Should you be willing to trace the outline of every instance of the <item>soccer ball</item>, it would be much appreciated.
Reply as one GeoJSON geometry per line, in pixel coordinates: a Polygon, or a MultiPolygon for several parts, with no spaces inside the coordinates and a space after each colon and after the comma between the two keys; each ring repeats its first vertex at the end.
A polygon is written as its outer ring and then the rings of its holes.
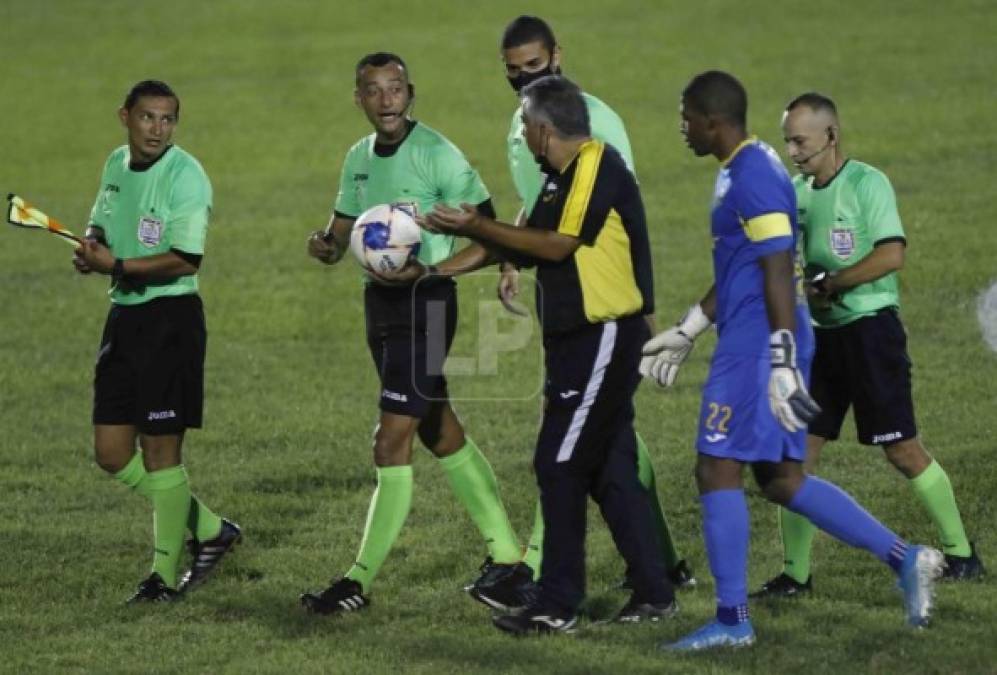
{"type": "Polygon", "coordinates": [[[409,210],[400,205],[383,204],[370,208],[358,217],[353,226],[350,239],[350,245],[353,255],[364,270],[376,273],[394,272],[404,267],[409,258],[418,254],[421,241],[421,229],[414,220],[409,210]]]}

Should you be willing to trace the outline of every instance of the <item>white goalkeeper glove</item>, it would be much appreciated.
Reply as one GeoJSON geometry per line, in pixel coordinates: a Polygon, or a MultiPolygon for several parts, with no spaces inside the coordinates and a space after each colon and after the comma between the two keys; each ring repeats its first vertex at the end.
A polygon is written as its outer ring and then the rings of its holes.
{"type": "Polygon", "coordinates": [[[808,423],[820,412],[820,408],[808,392],[802,375],[797,367],[795,339],[791,331],[783,328],[772,333],[770,337],[771,370],[768,395],[771,409],[779,424],[789,432],[795,432],[806,428],[808,423]]]}
{"type": "Polygon", "coordinates": [[[642,376],[652,380],[662,387],[670,387],[674,383],[680,366],[688,357],[692,350],[696,337],[710,327],[711,322],[702,310],[699,304],[694,304],[678,324],[660,333],[645,343],[642,349],[642,358],[638,369],[642,376]]]}

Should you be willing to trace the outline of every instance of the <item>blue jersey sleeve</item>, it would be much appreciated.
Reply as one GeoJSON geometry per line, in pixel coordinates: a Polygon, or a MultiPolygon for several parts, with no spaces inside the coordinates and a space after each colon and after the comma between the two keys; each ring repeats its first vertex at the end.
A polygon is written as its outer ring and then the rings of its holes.
{"type": "Polygon", "coordinates": [[[796,209],[795,193],[788,175],[776,156],[772,157],[767,150],[759,148],[740,168],[735,183],[735,206],[743,228],[754,253],[759,257],[783,250],[792,250],[794,243],[793,223],[796,209]]]}

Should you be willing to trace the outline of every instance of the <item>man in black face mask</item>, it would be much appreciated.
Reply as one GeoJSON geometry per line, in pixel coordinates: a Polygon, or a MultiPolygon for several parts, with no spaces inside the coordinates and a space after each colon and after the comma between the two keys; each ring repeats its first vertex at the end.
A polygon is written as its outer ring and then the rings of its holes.
{"type": "MultiPolygon", "coordinates": [[[[545,76],[561,73],[561,50],[549,25],[537,16],[516,17],[505,29],[501,43],[501,54],[508,81],[517,94],[527,85],[545,76]]],[[[529,595],[530,581],[540,570],[544,524],[538,503],[533,530],[523,562],[509,574],[507,568],[489,570],[486,565],[480,578],[466,589],[473,597],[494,608],[505,609],[520,606],[523,598],[529,595]]],[[[515,224],[522,226],[530,215],[545,183],[544,174],[556,173],[549,165],[544,142],[531,151],[526,141],[522,116],[523,109],[521,104],[514,113],[507,141],[509,167],[522,208],[515,224]]],[[[657,536],[670,582],[676,586],[693,586],[695,580],[688,566],[677,551],[657,495],[654,472],[646,444],[637,434],[637,463],[640,482],[651,504],[657,536]]],[[[601,100],[587,93],[582,93],[589,119],[591,136],[614,147],[620,154],[630,172],[635,173],[630,143],[621,117],[601,100]]],[[[510,263],[504,263],[498,294],[508,310],[519,313],[511,301],[518,293],[518,269],[510,263]]],[[[629,587],[629,571],[622,587],[629,587]]]]}

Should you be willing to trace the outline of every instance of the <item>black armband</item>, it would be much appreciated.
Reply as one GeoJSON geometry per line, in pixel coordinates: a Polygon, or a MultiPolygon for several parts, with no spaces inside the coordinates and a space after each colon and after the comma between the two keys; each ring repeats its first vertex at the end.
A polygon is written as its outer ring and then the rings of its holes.
{"type": "Polygon", "coordinates": [[[194,254],[180,250],[176,248],[171,248],[170,252],[179,257],[196,268],[199,268],[203,255],[194,254]]]}

